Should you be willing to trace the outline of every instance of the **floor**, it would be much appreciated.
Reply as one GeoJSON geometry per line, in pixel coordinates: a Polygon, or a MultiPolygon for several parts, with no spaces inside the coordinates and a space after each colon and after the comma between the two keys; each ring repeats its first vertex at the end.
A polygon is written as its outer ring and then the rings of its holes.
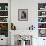
{"type": "Polygon", "coordinates": [[[9,46],[7,45],[0,45],[1,46],[9,46]]]}

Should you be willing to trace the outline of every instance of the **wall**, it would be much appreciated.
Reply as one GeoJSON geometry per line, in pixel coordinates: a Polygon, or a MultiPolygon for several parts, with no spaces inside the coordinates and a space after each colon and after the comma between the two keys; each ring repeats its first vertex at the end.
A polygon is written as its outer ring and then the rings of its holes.
{"type": "Polygon", "coordinates": [[[35,28],[37,24],[35,24],[35,23],[37,23],[37,2],[35,3],[35,1],[26,0],[28,1],[24,0],[22,1],[22,0],[19,1],[17,0],[11,2],[11,15],[13,16],[11,17],[12,22],[14,22],[15,25],[16,25],[16,28],[17,30],[27,30],[29,28],[29,26],[31,26],[32,24],[35,25],[35,28]],[[18,21],[18,9],[28,9],[28,21],[18,21]],[[15,3],[14,3],[15,2],[15,3]],[[33,3],[32,3],[33,2],[33,3]],[[36,18],[36,19],[35,19],[36,18]],[[34,24],[33,23],[34,23],[34,24]]]}
{"type": "Polygon", "coordinates": [[[29,27],[30,26],[33,24],[36,28],[37,30],[38,24],[37,26],[38,20],[37,16],[38,14],[38,3],[43,2],[45,3],[46,0],[11,0],[11,22],[15,24],[17,30],[27,30],[29,27]],[[18,9],[28,9],[28,21],[18,21],[18,9]]]}
{"type": "Polygon", "coordinates": [[[46,1],[46,0],[11,0],[11,22],[15,24],[13,25],[15,25],[17,30],[15,31],[21,32],[18,30],[24,30],[22,31],[28,30],[28,27],[33,24],[35,26],[35,30],[33,30],[37,33],[35,35],[33,32],[34,36],[33,34],[34,38],[32,39],[33,45],[34,46],[41,46],[38,44],[42,44],[42,46],[44,46],[43,42],[43,38],[38,38],[38,30],[37,31],[38,23],[38,17],[37,19],[38,15],[38,3],[45,3],[46,1]],[[18,21],[18,9],[28,9],[28,21],[18,21]],[[35,37],[36,35],[37,37],[35,37]]]}

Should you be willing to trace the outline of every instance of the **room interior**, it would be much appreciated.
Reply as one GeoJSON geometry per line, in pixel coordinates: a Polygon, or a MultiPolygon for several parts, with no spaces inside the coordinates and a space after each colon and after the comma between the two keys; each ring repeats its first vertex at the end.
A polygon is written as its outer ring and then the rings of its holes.
{"type": "Polygon", "coordinates": [[[46,0],[0,0],[0,46],[46,46],[46,0]]]}

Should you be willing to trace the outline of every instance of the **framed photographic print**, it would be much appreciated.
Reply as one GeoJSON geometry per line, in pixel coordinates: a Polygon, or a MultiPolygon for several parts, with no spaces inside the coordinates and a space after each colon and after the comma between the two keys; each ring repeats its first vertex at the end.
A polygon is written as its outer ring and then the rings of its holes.
{"type": "Polygon", "coordinates": [[[28,9],[18,9],[18,20],[21,21],[28,21],[28,9]]]}

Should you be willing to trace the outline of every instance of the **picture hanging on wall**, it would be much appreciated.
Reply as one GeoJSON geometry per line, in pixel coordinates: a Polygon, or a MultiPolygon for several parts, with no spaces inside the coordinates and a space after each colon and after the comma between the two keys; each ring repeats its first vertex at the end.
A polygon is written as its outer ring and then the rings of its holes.
{"type": "Polygon", "coordinates": [[[18,9],[18,20],[21,21],[28,21],[28,9],[18,9]]]}
{"type": "Polygon", "coordinates": [[[39,29],[39,34],[38,32],[39,36],[40,37],[46,37],[46,29],[39,29]]]}

